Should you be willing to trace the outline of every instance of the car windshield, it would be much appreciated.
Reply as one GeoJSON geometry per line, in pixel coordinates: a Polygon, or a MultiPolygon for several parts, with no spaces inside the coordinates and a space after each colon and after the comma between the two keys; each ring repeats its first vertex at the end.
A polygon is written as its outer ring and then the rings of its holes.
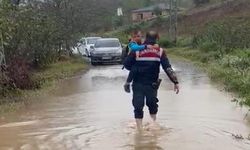
{"type": "Polygon", "coordinates": [[[95,47],[99,48],[100,47],[119,47],[120,45],[120,44],[118,40],[99,40],[101,41],[97,41],[95,45],[95,47]]]}
{"type": "Polygon", "coordinates": [[[95,42],[98,41],[96,40],[100,38],[90,38],[92,39],[87,39],[87,44],[95,44],[95,42]]]}

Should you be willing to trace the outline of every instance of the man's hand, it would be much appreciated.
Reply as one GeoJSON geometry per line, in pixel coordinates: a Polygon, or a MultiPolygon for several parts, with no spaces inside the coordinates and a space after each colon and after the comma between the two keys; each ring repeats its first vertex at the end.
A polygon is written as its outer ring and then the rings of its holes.
{"type": "Polygon", "coordinates": [[[177,84],[174,85],[174,90],[176,93],[177,95],[179,92],[179,85],[177,84]]]}
{"type": "Polygon", "coordinates": [[[125,83],[124,86],[124,88],[125,92],[130,93],[130,84],[129,83],[125,83]]]}

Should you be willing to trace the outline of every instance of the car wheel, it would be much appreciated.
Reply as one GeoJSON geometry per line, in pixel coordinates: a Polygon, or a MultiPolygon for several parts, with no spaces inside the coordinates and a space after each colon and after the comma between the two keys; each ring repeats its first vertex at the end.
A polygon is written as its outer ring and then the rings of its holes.
{"type": "Polygon", "coordinates": [[[98,63],[92,62],[91,61],[91,65],[96,66],[97,64],[98,63]]]}
{"type": "Polygon", "coordinates": [[[93,62],[91,58],[91,65],[96,66],[98,63],[97,62],[93,62]]]}
{"type": "Polygon", "coordinates": [[[91,60],[91,65],[95,66],[99,63],[95,62],[92,62],[91,60]]]}

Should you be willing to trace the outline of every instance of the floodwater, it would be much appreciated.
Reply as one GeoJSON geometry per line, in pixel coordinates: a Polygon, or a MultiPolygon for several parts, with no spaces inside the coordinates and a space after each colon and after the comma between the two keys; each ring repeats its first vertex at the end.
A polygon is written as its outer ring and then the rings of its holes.
{"type": "Polygon", "coordinates": [[[122,87],[128,72],[122,69],[120,65],[101,66],[93,67],[86,73],[60,82],[57,88],[48,96],[41,97],[32,104],[17,112],[8,114],[0,117],[0,150],[34,150],[38,149],[45,150],[219,150],[223,149],[228,150],[250,150],[250,141],[248,138],[250,131],[250,126],[249,117],[244,118],[247,112],[244,108],[240,108],[230,101],[234,98],[230,94],[224,92],[210,82],[207,76],[196,68],[190,63],[173,60],[173,65],[176,70],[180,80],[181,92],[177,96],[173,91],[173,86],[169,81],[163,71],[160,76],[163,80],[159,93],[159,103],[158,126],[152,126],[146,107],[145,110],[144,130],[141,134],[136,132],[133,117],[133,111],[131,99],[131,95],[124,92],[122,87]]]}

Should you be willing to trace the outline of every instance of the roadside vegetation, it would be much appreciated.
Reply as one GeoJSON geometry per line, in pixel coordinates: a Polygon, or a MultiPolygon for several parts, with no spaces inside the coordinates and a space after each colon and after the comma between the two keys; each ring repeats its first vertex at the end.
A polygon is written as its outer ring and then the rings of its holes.
{"type": "Polygon", "coordinates": [[[75,75],[77,73],[88,69],[88,66],[82,58],[74,55],[75,56],[70,57],[64,56],[58,61],[43,68],[37,70],[30,73],[31,74],[30,78],[36,88],[30,89],[24,89],[8,87],[9,88],[1,88],[0,107],[0,114],[6,112],[15,111],[19,108],[24,106],[37,99],[37,97],[41,96],[42,95],[47,95],[50,91],[54,89],[58,81],[75,75]]]}
{"type": "Polygon", "coordinates": [[[246,105],[250,106],[250,41],[250,23],[249,18],[236,17],[237,18],[230,18],[220,21],[212,22],[208,24],[203,31],[194,36],[191,40],[183,38],[182,41],[177,44],[177,46],[185,48],[175,48],[169,51],[169,53],[191,59],[200,62],[204,64],[211,78],[216,81],[221,82],[226,86],[226,90],[236,92],[243,99],[239,100],[234,100],[241,105],[246,105]]]}
{"type": "Polygon", "coordinates": [[[182,18],[184,20],[180,20],[180,34],[175,48],[168,50],[168,53],[190,59],[201,63],[207,71],[212,80],[225,84],[225,90],[237,93],[240,98],[232,100],[240,105],[245,105],[250,106],[250,34],[250,15],[249,11],[250,6],[250,2],[245,0],[240,0],[238,1],[230,1],[221,5],[207,9],[194,13],[182,18]],[[186,32],[184,26],[188,26],[186,32]]]}
{"type": "Polygon", "coordinates": [[[72,54],[72,50],[79,36],[78,34],[84,31],[86,29],[77,28],[81,23],[68,22],[67,20],[73,16],[68,12],[73,11],[68,8],[69,2],[65,1],[52,1],[45,3],[38,1],[30,1],[26,3],[18,4],[10,3],[13,1],[3,0],[0,3],[0,47],[1,51],[0,86],[0,105],[5,104],[19,102],[23,100],[23,96],[27,95],[27,93],[41,89],[46,85],[54,81],[68,76],[85,67],[84,61],[77,58],[72,54]],[[6,57],[2,57],[3,52],[6,57]],[[69,15],[65,15],[66,11],[69,15]]]}

